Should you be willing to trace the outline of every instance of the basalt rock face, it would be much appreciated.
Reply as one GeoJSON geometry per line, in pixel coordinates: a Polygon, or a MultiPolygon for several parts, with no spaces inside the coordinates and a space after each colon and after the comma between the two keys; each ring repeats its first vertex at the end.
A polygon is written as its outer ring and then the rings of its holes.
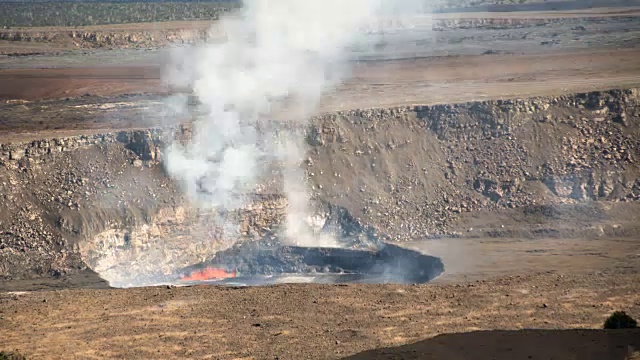
{"type": "MultiPolygon", "coordinates": [[[[152,48],[163,47],[174,44],[191,44],[207,41],[223,40],[224,36],[217,22],[211,22],[202,21],[190,24],[186,22],[173,25],[160,26],[156,29],[142,24],[134,24],[118,29],[112,29],[91,27],[83,28],[32,28],[0,29],[0,40],[29,43],[54,43],[71,45],[76,48],[94,49],[99,48],[152,48]]],[[[429,19],[426,25],[431,27],[434,31],[447,31],[459,29],[506,29],[534,27],[562,24],[566,26],[575,25],[571,30],[579,33],[586,30],[584,26],[596,25],[612,21],[609,17],[527,18],[522,17],[504,18],[462,18],[429,19]]],[[[638,16],[619,16],[616,21],[633,23],[638,21],[638,16]]]]}
{"type": "MultiPolygon", "coordinates": [[[[316,228],[339,228],[342,236],[363,236],[371,240],[413,240],[433,236],[461,235],[455,221],[470,214],[521,209],[523,216],[567,218],[566,208],[640,201],[640,91],[632,89],[554,97],[384,109],[357,110],[327,114],[311,119],[311,125],[305,129],[309,155],[303,163],[313,202],[316,228]]],[[[0,145],[0,277],[27,277],[62,274],[88,266],[115,279],[131,277],[139,273],[162,272],[210,259],[213,253],[241,241],[277,239],[285,223],[288,199],[274,187],[259,187],[238,211],[198,208],[187,202],[177,184],[167,177],[162,163],[165,146],[177,136],[188,136],[189,127],[118,132],[0,145]]],[[[582,211],[593,222],[603,218],[601,210],[582,211]]]]}
{"type": "Polygon", "coordinates": [[[640,98],[638,90],[634,89],[522,100],[492,101],[379,110],[358,110],[329,115],[318,119],[308,134],[308,142],[311,147],[308,172],[318,184],[316,195],[326,201],[343,205],[362,221],[389,235],[391,239],[406,240],[435,235],[451,234],[451,222],[462,214],[485,210],[520,208],[542,204],[576,204],[594,201],[633,201],[639,199],[640,177],[640,98]]]}
{"type": "MultiPolygon", "coordinates": [[[[440,19],[433,22],[433,31],[442,31],[454,29],[501,29],[531,27],[542,26],[553,24],[575,25],[573,31],[584,31],[584,25],[593,25],[605,23],[611,19],[605,17],[594,16],[592,17],[586,17],[544,18],[538,18],[534,17],[528,18],[524,17],[502,18],[460,18],[440,19]]],[[[630,22],[637,21],[638,16],[621,16],[618,20],[624,22],[630,22]]]]}
{"type": "MultiPolygon", "coordinates": [[[[110,227],[115,220],[127,219],[133,222],[154,212],[154,208],[171,198],[173,192],[160,191],[167,183],[160,178],[155,181],[138,184],[136,171],[148,178],[159,170],[150,162],[138,164],[140,156],[132,151],[127,151],[118,140],[119,134],[104,134],[0,145],[1,182],[2,206],[1,215],[2,239],[0,247],[0,276],[15,276],[45,273],[56,274],[84,267],[78,251],[78,239],[110,227]]],[[[157,131],[144,133],[157,135],[157,131]]]]}
{"type": "Polygon", "coordinates": [[[190,29],[174,29],[150,31],[122,30],[123,31],[103,30],[50,30],[8,30],[0,31],[0,40],[31,43],[51,43],[70,44],[77,48],[153,48],[166,46],[172,44],[191,44],[209,39],[212,35],[207,28],[197,29],[190,29]]]}
{"type": "MultiPolygon", "coordinates": [[[[187,25],[183,28],[156,30],[143,30],[127,29],[123,30],[99,29],[43,29],[33,28],[0,30],[0,40],[19,43],[44,44],[58,44],[79,49],[136,49],[157,48],[180,44],[194,44],[222,38],[215,29],[200,25],[198,28],[191,28],[187,25]]],[[[48,52],[45,48],[42,52],[48,52]]]]}
{"type": "Polygon", "coordinates": [[[248,199],[245,207],[237,211],[223,212],[192,207],[174,183],[166,176],[162,163],[162,150],[176,129],[155,129],[53,139],[0,145],[0,197],[0,227],[2,231],[0,246],[0,277],[27,277],[45,274],[57,275],[89,266],[95,270],[107,270],[127,261],[130,271],[137,271],[136,260],[148,267],[153,264],[141,260],[156,256],[155,266],[170,266],[160,260],[166,259],[184,266],[207,256],[220,247],[228,246],[239,239],[263,238],[282,221],[286,202],[281,195],[257,194],[248,199]],[[227,220],[239,225],[232,230],[223,228],[227,220]]]}
{"type": "MultiPolygon", "coordinates": [[[[253,194],[247,194],[242,207],[234,210],[208,208],[190,203],[177,184],[168,177],[163,166],[163,151],[171,141],[182,141],[190,136],[191,128],[187,125],[168,128],[78,136],[0,145],[0,195],[2,199],[0,214],[0,277],[13,278],[63,274],[88,267],[97,272],[114,285],[123,286],[134,284],[137,275],[170,273],[175,269],[206,260],[218,251],[228,248],[239,241],[275,240],[282,229],[288,204],[285,197],[260,185],[253,194]]],[[[356,236],[366,231],[360,229],[342,208],[320,205],[309,223],[316,226],[339,229],[343,234],[356,236]]]]}

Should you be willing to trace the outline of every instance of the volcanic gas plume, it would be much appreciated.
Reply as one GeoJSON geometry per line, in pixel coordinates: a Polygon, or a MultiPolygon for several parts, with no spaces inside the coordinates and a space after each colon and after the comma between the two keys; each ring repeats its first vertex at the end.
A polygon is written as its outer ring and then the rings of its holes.
{"type": "Polygon", "coordinates": [[[173,86],[191,89],[200,104],[194,126],[193,139],[186,145],[173,144],[167,151],[166,167],[170,175],[179,181],[187,195],[199,206],[232,210],[243,206],[265,171],[265,164],[276,161],[282,165],[283,189],[289,201],[285,237],[288,242],[307,245],[336,246],[335,239],[313,235],[305,220],[310,218],[309,197],[300,164],[304,156],[303,134],[278,125],[287,120],[302,125],[313,112],[324,93],[339,84],[348,75],[351,56],[348,48],[356,43],[371,43],[371,28],[377,26],[376,19],[380,16],[424,9],[425,1],[335,0],[253,0],[244,2],[244,8],[238,13],[221,19],[226,41],[208,44],[174,53],[173,64],[165,73],[167,82],[173,86]]]}
{"type": "MultiPolygon", "coordinates": [[[[171,96],[166,99],[165,115],[177,123],[186,117],[192,119],[190,137],[174,141],[163,152],[164,165],[168,175],[178,183],[192,207],[213,214],[238,210],[247,205],[263,180],[274,176],[273,168],[275,163],[280,189],[288,203],[283,229],[277,235],[280,243],[304,246],[339,247],[343,245],[333,228],[328,232],[323,220],[314,213],[301,163],[305,157],[305,132],[308,119],[314,114],[323,94],[337,86],[348,77],[350,66],[356,59],[353,48],[375,47],[381,28],[392,16],[425,11],[425,1],[417,0],[394,1],[388,0],[248,0],[240,11],[222,18],[216,28],[224,29],[224,40],[216,39],[196,46],[173,49],[163,78],[171,88],[189,89],[189,93],[171,96]]],[[[215,249],[214,253],[228,248],[240,239],[238,219],[212,215],[209,219],[217,229],[221,229],[224,244],[209,245],[215,239],[194,239],[195,246],[215,249]]],[[[160,258],[165,248],[152,247],[144,251],[161,264],[164,274],[168,269],[182,266],[160,258]]],[[[138,263],[145,262],[139,253],[131,254],[138,263]]],[[[116,267],[116,273],[131,273],[132,269],[122,272],[116,267]]],[[[105,266],[114,269],[110,259],[105,266]]],[[[117,279],[128,283],[130,279],[117,279]]],[[[199,274],[206,277],[212,274],[199,274]]]]}

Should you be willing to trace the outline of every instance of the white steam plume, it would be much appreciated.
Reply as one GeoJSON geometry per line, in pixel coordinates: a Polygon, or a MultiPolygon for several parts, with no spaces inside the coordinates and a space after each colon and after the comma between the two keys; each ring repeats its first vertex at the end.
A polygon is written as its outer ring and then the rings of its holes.
{"type": "MultiPolygon", "coordinates": [[[[300,138],[282,129],[271,128],[266,120],[277,120],[286,101],[287,118],[297,118],[301,125],[316,107],[323,93],[335,86],[348,74],[349,53],[346,49],[363,35],[376,17],[387,11],[391,14],[402,14],[423,9],[424,1],[338,0],[244,0],[244,7],[240,13],[224,18],[219,25],[225,33],[225,41],[208,44],[174,53],[173,65],[166,74],[168,82],[176,88],[190,89],[200,102],[192,138],[187,145],[174,144],[166,151],[166,167],[170,175],[180,181],[188,195],[201,206],[236,209],[244,204],[246,196],[254,190],[269,161],[279,161],[284,164],[284,189],[290,204],[286,233],[289,240],[313,246],[314,238],[300,222],[307,216],[309,199],[299,165],[305,153],[300,138]],[[274,133],[280,134],[278,140],[274,140],[274,133]]],[[[331,241],[323,241],[320,245],[330,245],[331,241]]]]}

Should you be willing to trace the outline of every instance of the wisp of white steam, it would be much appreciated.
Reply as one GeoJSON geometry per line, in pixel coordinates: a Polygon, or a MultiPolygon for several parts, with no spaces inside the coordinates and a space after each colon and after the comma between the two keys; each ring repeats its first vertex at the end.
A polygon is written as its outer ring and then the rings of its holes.
{"type": "MultiPolygon", "coordinates": [[[[192,137],[187,144],[174,143],[165,151],[165,165],[169,174],[181,184],[186,193],[198,206],[234,210],[246,204],[247,196],[253,192],[269,161],[278,161],[284,165],[284,190],[289,202],[286,225],[286,237],[288,241],[309,246],[335,246],[334,240],[313,235],[303,221],[308,217],[309,197],[300,165],[305,153],[301,136],[278,129],[278,138],[264,123],[288,111],[288,118],[295,118],[302,126],[317,106],[323,94],[338,85],[349,73],[349,46],[356,42],[375,22],[376,17],[388,12],[404,12],[423,8],[424,0],[245,0],[242,10],[221,20],[224,38],[189,49],[176,50],[165,77],[170,86],[190,90],[199,103],[192,137]]],[[[186,107],[186,96],[172,98],[172,107],[176,108],[176,101],[186,107]]]]}

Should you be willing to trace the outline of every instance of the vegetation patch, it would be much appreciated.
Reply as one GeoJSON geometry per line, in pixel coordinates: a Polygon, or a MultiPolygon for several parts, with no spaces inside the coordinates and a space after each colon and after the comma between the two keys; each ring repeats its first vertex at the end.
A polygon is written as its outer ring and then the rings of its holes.
{"type": "Polygon", "coordinates": [[[176,21],[189,20],[211,20],[218,19],[220,14],[239,6],[241,2],[233,0],[216,0],[207,2],[195,1],[151,2],[140,1],[136,2],[119,1],[109,2],[0,2],[0,28],[48,26],[85,26],[130,23],[176,21]]]}
{"type": "Polygon", "coordinates": [[[637,327],[637,321],[623,311],[617,311],[612,314],[604,323],[604,329],[628,329],[637,327]]]}
{"type": "Polygon", "coordinates": [[[0,360],[26,360],[26,357],[23,356],[16,352],[10,352],[0,351],[0,360]]]}

